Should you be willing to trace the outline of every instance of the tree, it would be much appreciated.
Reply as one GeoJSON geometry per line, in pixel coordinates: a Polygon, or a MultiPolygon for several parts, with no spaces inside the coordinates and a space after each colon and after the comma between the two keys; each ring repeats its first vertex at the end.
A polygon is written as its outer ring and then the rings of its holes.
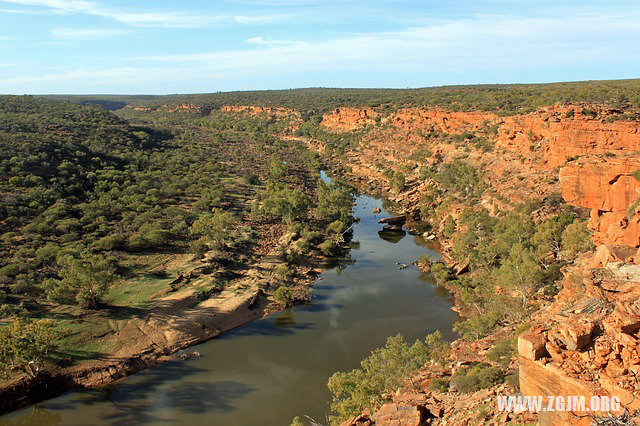
{"type": "Polygon", "coordinates": [[[87,255],[81,258],[76,258],[71,255],[65,255],[58,262],[62,267],[59,273],[60,280],[53,279],[45,281],[44,286],[49,299],[71,304],[74,300],[84,307],[92,309],[98,308],[102,302],[102,297],[106,294],[109,285],[118,278],[113,265],[105,259],[97,255],[87,255]]]}
{"type": "Polygon", "coordinates": [[[329,222],[333,222],[339,220],[346,224],[352,223],[352,210],[353,196],[349,190],[333,183],[328,184],[321,180],[318,180],[318,203],[315,209],[315,215],[320,219],[329,222]]]}
{"type": "Polygon", "coordinates": [[[234,229],[236,222],[234,215],[230,212],[216,208],[212,210],[212,214],[206,214],[199,217],[192,225],[190,230],[191,234],[201,238],[201,240],[215,248],[222,248],[233,241],[234,229]]]}
{"type": "Polygon", "coordinates": [[[286,187],[286,188],[267,190],[267,196],[263,199],[262,208],[262,212],[268,216],[278,218],[284,222],[290,224],[305,217],[307,213],[311,200],[301,189],[293,189],[286,187]]]}
{"type": "Polygon", "coordinates": [[[576,221],[567,226],[562,235],[562,248],[569,251],[574,256],[579,253],[588,251],[593,249],[594,245],[591,239],[591,231],[588,229],[586,221],[576,221]]]}
{"type": "Polygon", "coordinates": [[[536,226],[536,231],[531,238],[531,243],[536,249],[536,254],[538,258],[544,266],[544,259],[550,252],[555,256],[560,251],[563,228],[560,222],[553,220],[548,220],[536,226]]]}
{"type": "Polygon", "coordinates": [[[7,325],[0,325],[0,372],[7,375],[16,370],[23,371],[33,378],[39,373],[40,364],[56,346],[55,340],[59,338],[61,333],[55,329],[53,320],[40,320],[36,321],[24,318],[16,318],[7,325]]]}
{"type": "Polygon", "coordinates": [[[542,282],[541,269],[536,257],[532,249],[525,248],[523,244],[519,243],[513,245],[508,256],[502,263],[500,267],[497,271],[497,279],[499,284],[504,288],[516,291],[520,296],[522,308],[526,309],[530,293],[538,289],[542,282]]]}

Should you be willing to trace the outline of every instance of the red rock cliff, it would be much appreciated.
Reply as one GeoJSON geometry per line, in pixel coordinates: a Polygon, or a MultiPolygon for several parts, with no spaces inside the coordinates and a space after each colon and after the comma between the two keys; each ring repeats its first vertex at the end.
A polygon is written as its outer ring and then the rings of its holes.
{"type": "Polygon", "coordinates": [[[634,206],[640,198],[640,183],[632,174],[640,169],[640,156],[617,158],[591,158],[579,161],[563,168],[560,172],[560,180],[562,185],[563,197],[567,203],[591,209],[592,213],[589,223],[591,228],[594,232],[594,243],[599,244],[604,243],[636,247],[640,245],[640,216],[635,210],[634,206]]]}

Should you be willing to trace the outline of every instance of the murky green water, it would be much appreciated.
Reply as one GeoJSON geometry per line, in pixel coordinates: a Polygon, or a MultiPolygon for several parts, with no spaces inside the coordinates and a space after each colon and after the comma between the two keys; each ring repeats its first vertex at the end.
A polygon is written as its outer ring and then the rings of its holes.
{"type": "Polygon", "coordinates": [[[430,252],[422,240],[407,235],[402,238],[381,234],[377,219],[385,214],[374,215],[371,208],[382,207],[382,201],[360,195],[354,208],[355,214],[362,219],[354,228],[354,241],[359,241],[359,246],[351,251],[353,262],[340,272],[336,269],[325,271],[314,287],[312,304],[293,308],[235,329],[219,338],[193,348],[202,354],[201,358],[168,363],[134,375],[115,385],[103,389],[85,392],[73,392],[1,418],[0,424],[49,425],[173,424],[186,425],[288,425],[295,415],[307,415],[324,424],[330,396],[325,384],[334,371],[352,369],[375,348],[383,345],[388,336],[401,333],[408,339],[422,338],[433,330],[441,330],[445,336],[451,337],[451,328],[456,316],[450,309],[451,304],[446,294],[431,284],[430,279],[413,266],[400,270],[396,263],[410,264],[421,253],[430,252]]]}

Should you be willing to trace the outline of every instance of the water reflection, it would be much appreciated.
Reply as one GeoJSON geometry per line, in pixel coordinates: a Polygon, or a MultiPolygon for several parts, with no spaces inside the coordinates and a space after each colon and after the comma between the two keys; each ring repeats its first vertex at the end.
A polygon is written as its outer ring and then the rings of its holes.
{"type": "Polygon", "coordinates": [[[385,241],[390,243],[395,244],[402,240],[406,235],[406,231],[401,229],[399,230],[384,229],[379,231],[378,232],[378,236],[385,241]]]}

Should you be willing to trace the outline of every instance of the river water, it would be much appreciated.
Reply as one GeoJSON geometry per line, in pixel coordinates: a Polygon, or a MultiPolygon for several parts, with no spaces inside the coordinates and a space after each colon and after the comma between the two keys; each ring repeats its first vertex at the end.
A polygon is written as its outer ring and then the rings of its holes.
{"type": "Polygon", "coordinates": [[[326,270],[314,286],[311,304],[292,308],[240,327],[218,338],[188,350],[200,352],[202,356],[184,361],[169,362],[131,376],[113,385],[95,390],[70,393],[0,418],[0,425],[111,425],[115,424],[150,425],[288,425],[294,417],[307,415],[324,424],[330,396],[325,383],[333,372],[353,369],[375,348],[384,345],[387,337],[399,333],[412,340],[440,329],[447,338],[453,338],[451,330],[456,314],[450,310],[451,300],[445,292],[434,285],[429,277],[410,264],[421,253],[437,254],[428,248],[420,237],[380,234],[381,226],[376,221],[388,213],[372,214],[373,207],[382,208],[382,200],[362,195],[357,198],[353,213],[361,219],[354,227],[353,241],[358,242],[351,251],[349,265],[326,270]],[[398,263],[409,265],[406,269],[399,269],[398,263]]]}

